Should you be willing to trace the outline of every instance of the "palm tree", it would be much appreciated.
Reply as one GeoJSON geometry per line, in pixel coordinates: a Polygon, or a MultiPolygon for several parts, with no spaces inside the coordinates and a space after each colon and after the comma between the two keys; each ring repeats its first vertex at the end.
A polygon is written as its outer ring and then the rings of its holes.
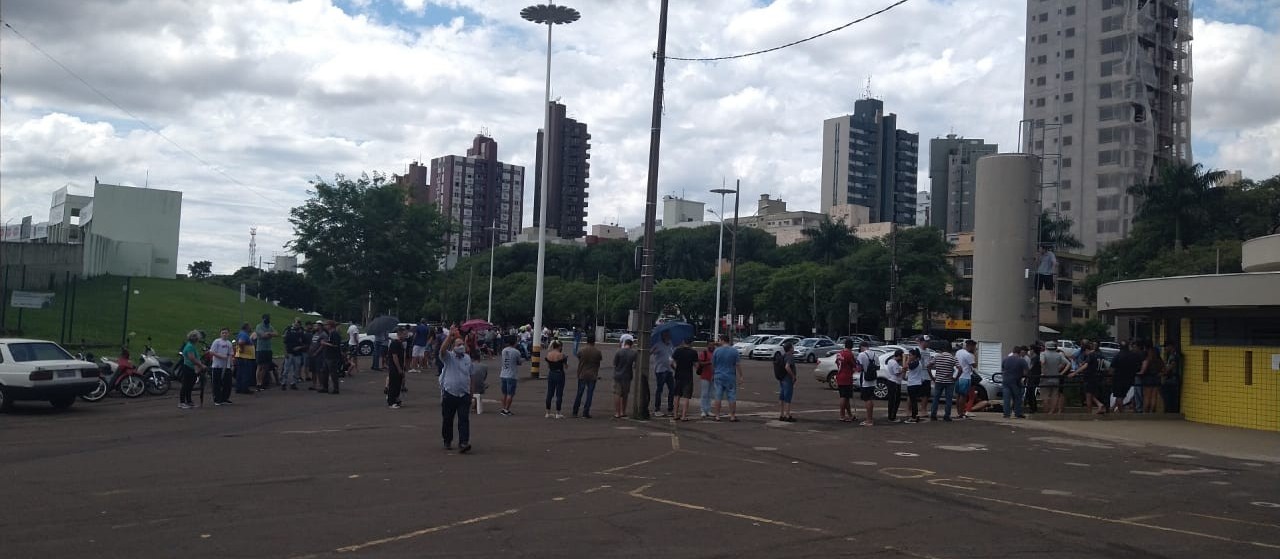
{"type": "Polygon", "coordinates": [[[813,252],[823,260],[824,264],[830,264],[833,259],[837,259],[847,253],[856,242],[853,232],[845,224],[843,220],[833,221],[830,216],[824,216],[815,226],[802,229],[802,234],[810,240],[813,252]]]}
{"type": "Polygon", "coordinates": [[[1130,187],[1127,192],[1138,199],[1137,214],[1138,218],[1151,221],[1162,229],[1172,224],[1175,251],[1181,251],[1183,247],[1182,226],[1192,224],[1193,220],[1204,220],[1208,214],[1206,206],[1211,195],[1211,189],[1225,176],[1225,172],[1218,170],[1204,171],[1202,164],[1179,163],[1161,168],[1158,180],[1130,187]]]}
{"type": "Polygon", "coordinates": [[[1050,246],[1056,249],[1079,249],[1085,245],[1071,232],[1073,221],[1069,216],[1054,216],[1047,210],[1041,212],[1039,230],[1039,245],[1044,246],[1050,246]]]}

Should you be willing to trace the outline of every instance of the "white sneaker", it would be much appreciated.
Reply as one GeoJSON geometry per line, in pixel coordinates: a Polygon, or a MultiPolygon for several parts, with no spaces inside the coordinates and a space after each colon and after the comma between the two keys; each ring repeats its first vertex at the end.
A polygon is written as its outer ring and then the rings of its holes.
{"type": "Polygon", "coordinates": [[[557,412],[554,416],[555,419],[563,419],[564,416],[562,414],[558,413],[557,412]]]}
{"type": "Polygon", "coordinates": [[[548,412],[544,414],[544,418],[551,418],[552,416],[553,415],[549,412],[548,412]]]}

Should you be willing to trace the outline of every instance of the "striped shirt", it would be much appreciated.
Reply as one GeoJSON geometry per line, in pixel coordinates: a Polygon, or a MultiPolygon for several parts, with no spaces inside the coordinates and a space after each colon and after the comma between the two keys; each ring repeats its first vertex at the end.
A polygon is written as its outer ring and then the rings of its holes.
{"type": "Polygon", "coordinates": [[[942,384],[955,383],[955,370],[957,366],[957,362],[954,356],[949,353],[939,353],[933,359],[932,366],[935,382],[942,384]]]}

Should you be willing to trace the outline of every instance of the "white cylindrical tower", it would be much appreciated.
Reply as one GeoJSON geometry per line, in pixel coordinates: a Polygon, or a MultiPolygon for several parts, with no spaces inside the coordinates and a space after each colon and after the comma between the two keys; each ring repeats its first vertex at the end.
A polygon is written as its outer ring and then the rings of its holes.
{"type": "MultiPolygon", "coordinates": [[[[998,154],[982,157],[977,163],[972,298],[972,336],[980,343],[1000,342],[1002,349],[1001,358],[1015,345],[1026,344],[1036,339],[1038,323],[1034,289],[1035,244],[1040,208],[1037,192],[1040,161],[1036,156],[1028,154],[998,154]]],[[[999,363],[979,363],[984,370],[999,363]]]]}

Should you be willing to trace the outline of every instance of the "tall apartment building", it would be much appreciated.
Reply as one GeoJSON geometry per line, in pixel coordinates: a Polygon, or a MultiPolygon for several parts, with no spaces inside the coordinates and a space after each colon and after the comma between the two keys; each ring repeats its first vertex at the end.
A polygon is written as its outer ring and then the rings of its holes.
{"type": "Polygon", "coordinates": [[[448,235],[448,256],[463,257],[489,248],[491,235],[488,227],[496,225],[498,229],[495,235],[497,244],[513,240],[522,230],[524,171],[522,166],[501,163],[497,157],[497,141],[482,134],[478,134],[464,156],[452,155],[435,158],[431,161],[428,199],[437,204],[441,213],[460,226],[459,230],[448,235]]]}
{"type": "Polygon", "coordinates": [[[1027,0],[1027,33],[1022,150],[1043,156],[1042,201],[1045,208],[1073,219],[1075,235],[1084,243],[1087,255],[1129,234],[1137,204],[1126,192],[1127,187],[1154,179],[1162,165],[1192,160],[1190,137],[1192,16],[1188,0],[1027,0]]]}
{"type": "Polygon", "coordinates": [[[896,128],[896,113],[884,114],[883,100],[868,98],[855,101],[854,113],[825,120],[823,127],[823,161],[821,175],[821,212],[830,216],[832,208],[845,205],[857,205],[870,208],[870,222],[894,222],[912,226],[916,220],[917,169],[919,140],[918,135],[896,128]]]}
{"type": "Polygon", "coordinates": [[[429,177],[429,168],[415,160],[410,163],[404,175],[394,175],[395,183],[404,191],[406,203],[413,204],[418,204],[430,202],[429,177]]]}
{"type": "Polygon", "coordinates": [[[988,144],[982,139],[960,137],[949,133],[945,138],[934,138],[930,140],[929,168],[931,213],[928,223],[949,234],[974,231],[976,176],[976,166],[978,158],[998,152],[998,144],[988,144]]]}
{"type": "MultiPolygon", "coordinates": [[[[560,237],[569,239],[585,237],[586,233],[586,214],[589,180],[590,136],[586,124],[567,117],[565,105],[551,101],[551,129],[553,133],[550,140],[549,201],[547,208],[547,227],[560,237]]],[[[537,138],[535,173],[534,226],[539,226],[544,141],[544,133],[540,129],[537,138]]]]}

